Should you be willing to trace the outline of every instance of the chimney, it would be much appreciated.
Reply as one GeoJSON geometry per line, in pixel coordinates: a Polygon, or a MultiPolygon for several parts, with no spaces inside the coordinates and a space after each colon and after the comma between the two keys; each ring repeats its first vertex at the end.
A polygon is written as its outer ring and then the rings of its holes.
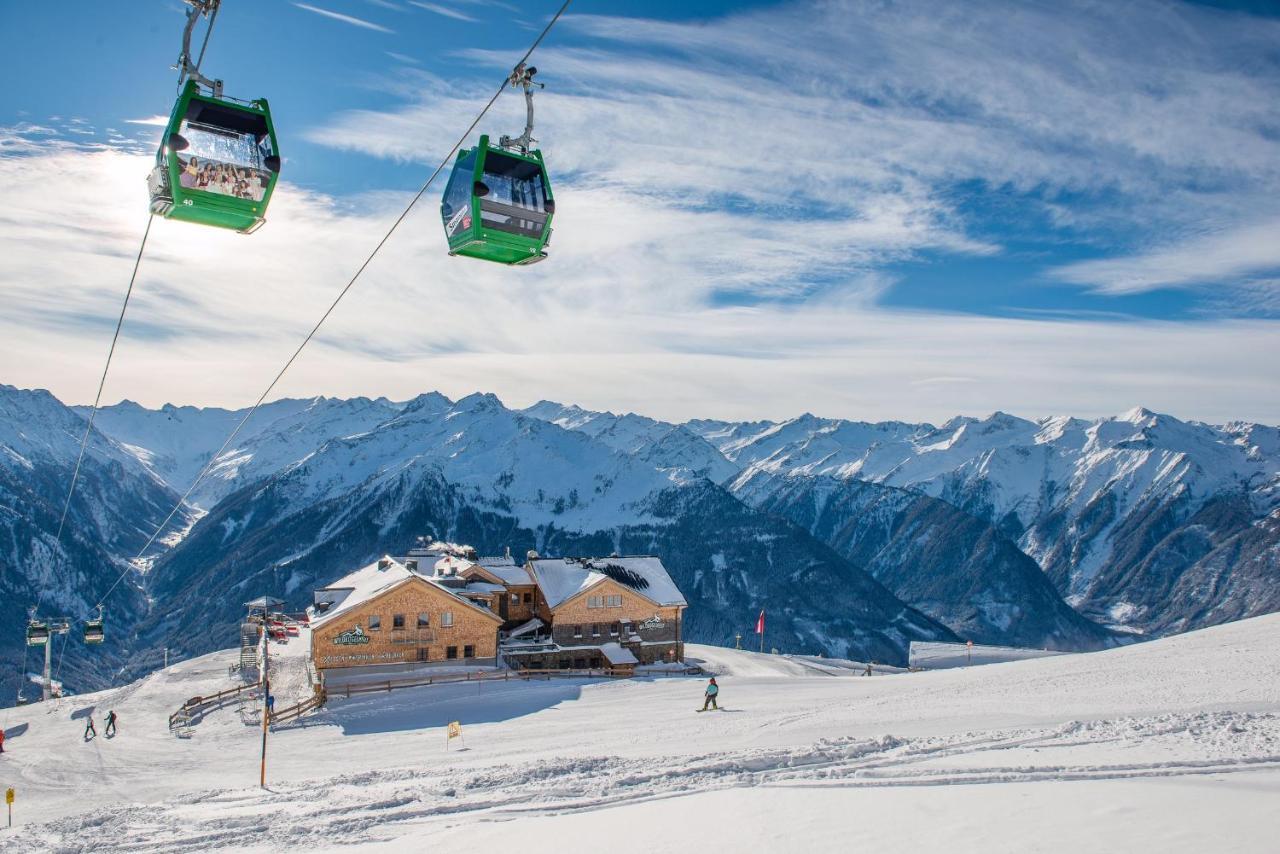
{"type": "Polygon", "coordinates": [[[505,557],[507,560],[511,560],[511,551],[510,546],[506,546],[504,552],[505,557]]]}
{"type": "Polygon", "coordinates": [[[378,560],[378,570],[386,570],[391,566],[392,562],[389,557],[384,557],[378,560]]]}
{"type": "Polygon", "coordinates": [[[416,573],[418,569],[418,559],[410,559],[405,561],[405,567],[411,571],[416,573]]]}

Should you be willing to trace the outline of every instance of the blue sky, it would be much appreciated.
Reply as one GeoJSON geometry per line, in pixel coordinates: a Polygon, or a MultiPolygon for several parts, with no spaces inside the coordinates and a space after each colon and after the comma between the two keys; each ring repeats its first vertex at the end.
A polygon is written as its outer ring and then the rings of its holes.
{"type": "MultiPolygon", "coordinates": [[[[482,268],[444,255],[432,197],[424,202],[287,390],[296,394],[495,390],[519,404],[544,396],[668,417],[785,415],[803,409],[856,417],[931,418],[1000,408],[1029,415],[1114,413],[1140,403],[1190,417],[1280,419],[1271,366],[1280,355],[1280,6],[1264,3],[828,2],[576,2],[534,60],[545,82],[536,125],[562,209],[549,262],[523,271],[482,268]],[[407,313],[415,333],[391,339],[368,330],[407,313]],[[608,356],[587,359],[590,339],[608,343],[608,356]]],[[[559,3],[479,0],[225,0],[204,66],[233,96],[270,99],[286,164],[268,227],[253,237],[193,234],[191,226],[163,223],[110,397],[235,405],[251,393],[289,337],[306,328],[458,134],[559,3]]],[[[84,400],[127,270],[120,272],[146,216],[141,181],[159,128],[143,123],[172,106],[182,10],[177,0],[135,0],[126,4],[0,4],[0,77],[22,81],[0,99],[0,184],[12,200],[0,230],[0,299],[14,305],[3,379],[84,400]],[[31,356],[37,339],[64,341],[59,360],[31,356]]],[[[518,133],[523,105],[508,93],[481,129],[518,133]]]]}

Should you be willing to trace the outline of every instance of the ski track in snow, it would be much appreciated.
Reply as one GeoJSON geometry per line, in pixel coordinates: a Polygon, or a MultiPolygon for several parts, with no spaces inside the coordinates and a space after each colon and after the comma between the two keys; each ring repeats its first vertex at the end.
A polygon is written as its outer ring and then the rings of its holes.
{"type": "MultiPolygon", "coordinates": [[[[1202,852],[1273,850],[1280,779],[1280,614],[1116,650],[962,669],[858,678],[856,668],[837,679],[785,657],[690,645],[689,654],[720,674],[725,711],[694,715],[704,683],[690,678],[453,684],[332,700],[322,712],[274,730],[268,753],[268,789],[257,789],[259,733],[229,708],[211,712],[186,740],[168,734],[165,718],[185,698],[226,687],[234,650],[186,661],[124,687],[4,712],[13,738],[0,762],[0,773],[19,790],[18,827],[0,834],[0,850],[27,852],[332,850],[423,850],[452,841],[475,851],[517,834],[528,853],[582,847],[608,833],[611,851],[685,851],[703,823],[720,821],[732,848],[771,837],[762,850],[847,850],[847,833],[879,833],[885,850],[1027,851],[1138,850],[1202,852]],[[107,708],[122,712],[122,736],[82,743],[83,716],[91,707],[100,727],[107,708]],[[667,813],[685,822],[657,841],[643,834],[667,813]],[[464,723],[464,743],[446,752],[443,726],[456,718],[464,723]],[[1014,834],[990,846],[993,827],[1014,834]],[[1195,822],[1180,820],[1203,804],[1195,822]]],[[[306,690],[304,647],[294,642],[271,649],[281,704],[306,690]]]]}
{"type": "Polygon", "coordinates": [[[401,769],[361,772],[259,789],[217,789],[160,804],[97,809],[83,815],[28,827],[11,840],[24,850],[53,852],[214,850],[230,847],[295,845],[318,837],[333,845],[391,840],[404,825],[467,816],[473,820],[507,820],[527,814],[556,815],[723,789],[768,786],[898,787],[1152,778],[1280,768],[1280,714],[1238,712],[1202,712],[1071,723],[1056,727],[966,733],[943,737],[830,739],[801,748],[761,749],[641,759],[600,756],[571,757],[456,771],[401,769]],[[1164,761],[1123,761],[1127,748],[1165,749],[1172,757],[1164,761]]]}

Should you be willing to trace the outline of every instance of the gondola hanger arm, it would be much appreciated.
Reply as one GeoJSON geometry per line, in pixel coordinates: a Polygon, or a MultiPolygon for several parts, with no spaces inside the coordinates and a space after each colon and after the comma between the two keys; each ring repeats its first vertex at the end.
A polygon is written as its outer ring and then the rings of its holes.
{"type": "Polygon", "coordinates": [[[532,136],[534,120],[533,93],[533,87],[545,88],[545,84],[532,80],[538,69],[533,66],[528,66],[522,61],[512,71],[508,79],[509,84],[513,87],[523,88],[526,102],[526,124],[523,134],[515,139],[505,135],[500,138],[499,145],[504,148],[517,149],[523,154],[528,154],[529,150],[536,141],[532,136]]]}
{"type": "Polygon", "coordinates": [[[183,32],[182,51],[174,68],[180,71],[179,88],[188,78],[209,89],[216,98],[222,98],[223,81],[205,77],[200,71],[200,66],[219,8],[221,0],[184,0],[190,7],[187,11],[187,20],[183,32]],[[209,16],[209,22],[199,56],[193,64],[191,57],[191,40],[197,20],[205,16],[209,16]]]}

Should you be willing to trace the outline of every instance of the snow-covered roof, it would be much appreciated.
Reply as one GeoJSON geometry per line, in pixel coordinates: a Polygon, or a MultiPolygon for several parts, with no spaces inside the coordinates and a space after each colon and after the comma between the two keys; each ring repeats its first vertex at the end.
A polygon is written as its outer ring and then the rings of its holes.
{"type": "Polygon", "coordinates": [[[610,642],[601,645],[599,648],[604,657],[613,665],[625,665],[629,664],[634,665],[638,663],[638,659],[629,651],[616,642],[610,642]]]}
{"type": "Polygon", "coordinates": [[[459,594],[465,592],[465,588],[455,589],[436,583],[438,576],[430,576],[408,569],[404,564],[386,556],[333,582],[321,590],[350,590],[348,594],[328,610],[312,619],[313,629],[394,588],[415,578],[419,578],[430,583],[462,604],[476,609],[495,617],[488,609],[480,608],[459,594]]]}
{"type": "Polygon", "coordinates": [[[533,576],[550,608],[554,608],[605,579],[610,577],[644,597],[662,606],[688,605],[659,558],[651,556],[630,556],[601,558],[537,558],[529,562],[533,576]]]}
{"type": "Polygon", "coordinates": [[[459,592],[468,593],[484,593],[505,592],[506,588],[500,584],[496,584],[480,581],[469,581],[465,588],[458,588],[459,592]]]}
{"type": "Polygon", "coordinates": [[[507,636],[513,638],[533,632],[545,625],[540,619],[535,617],[514,629],[507,636]]]}
{"type": "Polygon", "coordinates": [[[534,583],[524,566],[511,563],[501,564],[492,564],[485,562],[491,560],[510,560],[503,558],[494,559],[482,558],[476,563],[489,574],[500,579],[505,585],[528,585],[534,583]]]}

